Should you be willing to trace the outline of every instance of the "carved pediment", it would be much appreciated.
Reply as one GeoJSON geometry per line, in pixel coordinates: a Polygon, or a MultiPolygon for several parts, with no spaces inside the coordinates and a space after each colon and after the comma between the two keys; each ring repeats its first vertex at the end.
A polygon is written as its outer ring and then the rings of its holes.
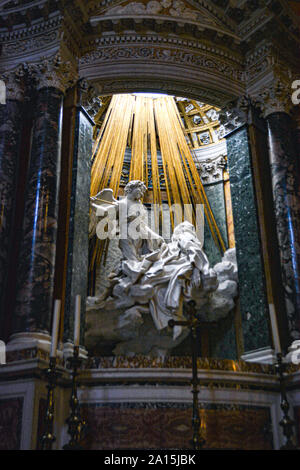
{"type": "MultiPolygon", "coordinates": [[[[106,16],[115,15],[119,15],[123,16],[128,14],[133,15],[151,15],[149,16],[158,15],[170,16],[176,18],[183,18],[196,21],[203,17],[203,11],[202,13],[195,9],[182,0],[151,0],[147,1],[126,1],[119,5],[108,9],[105,13],[106,16]]],[[[206,15],[205,20],[209,23],[214,24],[214,21],[206,15]]]]}
{"type": "Polygon", "coordinates": [[[94,11],[90,19],[91,25],[96,25],[100,22],[108,19],[133,18],[149,18],[181,22],[189,22],[200,26],[212,28],[232,35],[232,31],[224,25],[221,21],[205,8],[200,6],[196,7],[186,0],[144,0],[134,1],[126,0],[110,6],[94,11]]]}

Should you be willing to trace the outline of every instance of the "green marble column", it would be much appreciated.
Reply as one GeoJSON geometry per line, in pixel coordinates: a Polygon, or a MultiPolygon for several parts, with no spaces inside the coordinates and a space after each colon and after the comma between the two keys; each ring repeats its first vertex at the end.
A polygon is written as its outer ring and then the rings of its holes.
{"type": "Polygon", "coordinates": [[[260,240],[260,234],[252,171],[251,152],[247,126],[243,125],[226,136],[228,159],[228,163],[231,186],[232,203],[239,279],[239,290],[245,353],[266,347],[271,345],[268,321],[268,307],[266,293],[263,263],[260,240]]]}

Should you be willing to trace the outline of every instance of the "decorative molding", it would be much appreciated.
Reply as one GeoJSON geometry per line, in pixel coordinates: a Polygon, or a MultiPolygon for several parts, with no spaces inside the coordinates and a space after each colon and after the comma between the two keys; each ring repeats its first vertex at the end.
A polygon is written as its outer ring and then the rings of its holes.
{"type": "Polygon", "coordinates": [[[217,56],[214,50],[191,49],[201,44],[196,42],[182,39],[178,37],[161,39],[160,37],[151,35],[144,35],[117,36],[113,39],[111,35],[100,40],[96,48],[87,53],[79,59],[79,71],[80,77],[97,81],[102,88],[102,94],[121,93],[139,91],[157,91],[200,99],[204,102],[220,106],[245,92],[245,76],[243,68],[239,63],[224,56],[217,56]]]}
{"type": "Polygon", "coordinates": [[[274,57],[273,44],[269,42],[263,44],[252,52],[246,56],[245,65],[246,73],[245,71],[248,87],[253,81],[257,81],[259,77],[266,75],[271,68],[274,64],[274,57]]]}
{"type": "Polygon", "coordinates": [[[138,45],[132,44],[101,47],[84,55],[79,61],[80,67],[91,64],[112,63],[131,59],[135,60],[148,61],[160,63],[172,63],[186,65],[198,68],[204,68],[219,74],[224,77],[228,77],[236,81],[243,82],[245,79],[243,70],[239,69],[225,61],[217,60],[214,56],[210,57],[206,54],[197,53],[187,49],[172,47],[166,44],[163,47],[147,43],[147,37],[143,37],[144,44],[138,45]]]}
{"type": "MultiPolygon", "coordinates": [[[[167,79],[163,77],[160,79],[156,77],[152,79],[148,78],[138,80],[137,78],[127,76],[126,80],[117,79],[117,75],[114,80],[108,79],[100,78],[92,82],[97,84],[98,88],[102,95],[122,93],[142,92],[146,91],[158,93],[172,94],[178,96],[184,95],[191,98],[199,99],[206,103],[211,103],[220,106],[226,101],[230,100],[230,96],[226,93],[218,89],[211,90],[201,84],[194,84],[188,83],[180,77],[181,81],[178,79],[167,79]]],[[[85,70],[80,70],[81,74],[84,75],[85,70]]]]}
{"type": "Polygon", "coordinates": [[[88,43],[88,50],[83,51],[82,61],[85,62],[84,57],[91,52],[97,51],[104,47],[113,47],[117,45],[124,45],[129,44],[133,46],[139,44],[144,47],[146,44],[153,47],[161,46],[159,45],[174,47],[180,49],[184,48],[190,52],[197,53],[200,51],[211,56],[216,56],[224,62],[232,64],[236,64],[237,69],[243,75],[245,74],[243,69],[244,61],[240,53],[234,52],[230,49],[220,47],[214,43],[199,41],[194,40],[172,35],[171,37],[155,34],[142,34],[134,32],[130,34],[111,34],[91,39],[88,43]]]}
{"type": "Polygon", "coordinates": [[[246,38],[246,40],[259,28],[263,25],[266,25],[274,16],[275,15],[269,12],[268,12],[267,8],[261,8],[263,9],[258,9],[252,16],[241,24],[238,28],[239,35],[245,40],[246,38]]]}
{"type": "Polygon", "coordinates": [[[9,14],[17,13],[26,12],[28,9],[37,7],[41,8],[46,4],[48,0],[33,0],[28,3],[22,3],[24,2],[18,0],[14,0],[13,2],[7,0],[6,2],[5,0],[1,2],[0,10],[1,16],[5,16],[9,14]]]}
{"type": "Polygon", "coordinates": [[[2,58],[14,56],[24,56],[24,54],[35,51],[42,50],[58,43],[60,38],[60,32],[57,30],[52,31],[43,33],[43,34],[32,37],[28,39],[19,39],[13,42],[6,41],[2,46],[2,58]]]}
{"type": "Polygon", "coordinates": [[[245,71],[247,86],[247,91],[249,95],[254,96],[258,94],[262,89],[266,88],[268,84],[272,84],[276,80],[281,80],[283,83],[288,81],[291,82],[299,76],[298,72],[300,63],[296,52],[290,48],[286,48],[284,44],[279,44],[269,40],[265,40],[250,53],[246,55],[245,66],[245,71]]]}
{"type": "MultiPolygon", "coordinates": [[[[89,357],[87,361],[84,365],[84,369],[151,369],[190,369],[192,366],[192,360],[190,356],[178,356],[156,357],[152,357],[143,355],[125,356],[118,356],[96,357],[89,357]]],[[[233,372],[239,375],[240,372],[248,372],[259,373],[269,375],[273,375],[274,373],[273,369],[267,364],[257,363],[250,363],[242,361],[231,360],[210,358],[198,358],[197,361],[199,370],[206,370],[211,371],[215,370],[233,372]]],[[[291,371],[295,370],[291,366],[291,371]]]]}
{"type": "Polygon", "coordinates": [[[23,41],[34,36],[46,33],[50,31],[59,28],[62,24],[63,18],[59,13],[55,16],[47,20],[40,20],[35,24],[27,27],[23,25],[22,27],[16,29],[12,29],[9,31],[2,31],[0,34],[0,43],[8,43],[12,41],[23,41]]]}
{"type": "Polygon", "coordinates": [[[56,16],[46,21],[40,21],[36,24],[29,27],[23,27],[0,33],[0,44],[2,47],[2,52],[0,60],[0,69],[9,69],[14,68],[16,64],[20,63],[29,62],[33,63],[42,61],[46,57],[51,57],[59,52],[64,55],[64,61],[71,61],[75,69],[77,67],[78,57],[80,54],[80,47],[81,41],[78,33],[73,29],[70,21],[65,21],[61,14],[56,14],[56,16]]]}

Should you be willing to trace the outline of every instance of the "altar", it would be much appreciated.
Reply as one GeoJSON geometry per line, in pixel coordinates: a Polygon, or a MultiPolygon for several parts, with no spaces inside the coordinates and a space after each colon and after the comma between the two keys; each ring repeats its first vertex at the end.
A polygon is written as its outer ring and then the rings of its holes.
{"type": "MultiPolygon", "coordinates": [[[[81,445],[85,450],[144,449],[192,449],[191,441],[192,435],[191,357],[156,359],[141,356],[129,357],[88,358],[78,377],[80,385],[78,393],[82,418],[86,421],[87,427],[81,445]]],[[[279,448],[285,441],[278,423],[281,416],[278,380],[270,365],[247,363],[241,361],[198,359],[198,375],[200,382],[199,407],[201,422],[201,432],[206,440],[205,449],[266,450],[279,448]]],[[[2,376],[0,409],[3,429],[11,429],[1,446],[40,449],[42,436],[45,430],[45,414],[47,406],[46,384],[41,371],[47,367],[47,354],[29,349],[17,355],[11,355],[2,376]],[[28,432],[29,423],[33,432],[28,432]]],[[[70,395],[70,371],[59,365],[61,372],[55,395],[54,431],[56,438],[52,449],[61,449],[70,439],[66,422],[69,414],[68,404],[70,395]]],[[[296,388],[299,383],[299,370],[294,366],[289,369],[288,378],[289,400],[294,405],[298,403],[296,388]]]]}
{"type": "Polygon", "coordinates": [[[36,2],[1,2],[0,109],[0,449],[86,450],[201,449],[263,450],[299,448],[300,385],[299,376],[300,351],[299,110],[291,98],[299,68],[295,2],[238,2],[213,0],[209,2],[163,1],[44,2],[40,9],[36,2]]]}

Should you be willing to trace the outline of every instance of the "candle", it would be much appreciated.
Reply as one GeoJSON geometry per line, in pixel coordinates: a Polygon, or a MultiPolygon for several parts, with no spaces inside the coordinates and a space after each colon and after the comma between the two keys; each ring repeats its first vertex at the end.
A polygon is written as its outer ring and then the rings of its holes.
{"type": "Polygon", "coordinates": [[[274,346],[276,354],[281,353],[280,337],[279,336],[278,326],[276,316],[275,309],[273,304],[269,304],[269,308],[271,324],[272,333],[274,346]]]}
{"type": "Polygon", "coordinates": [[[81,300],[81,296],[79,295],[77,295],[75,301],[75,312],[74,331],[74,344],[75,346],[79,346],[80,336],[80,318],[81,300]]]}
{"type": "Polygon", "coordinates": [[[57,349],[58,338],[59,326],[60,312],[61,304],[61,300],[55,300],[54,305],[54,312],[52,326],[52,332],[51,347],[50,356],[52,357],[56,357],[57,349]]]}

